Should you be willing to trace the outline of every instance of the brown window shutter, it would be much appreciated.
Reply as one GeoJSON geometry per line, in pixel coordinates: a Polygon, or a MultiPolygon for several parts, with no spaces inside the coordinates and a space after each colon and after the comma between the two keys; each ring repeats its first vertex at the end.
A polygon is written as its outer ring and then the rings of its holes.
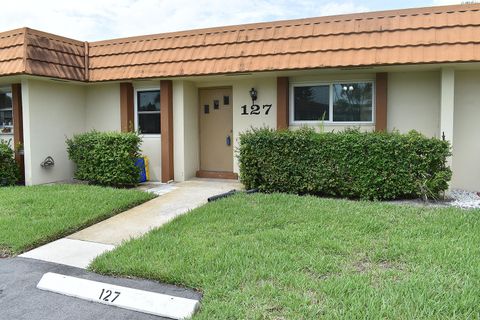
{"type": "Polygon", "coordinates": [[[289,81],[288,77],[278,77],[277,80],[277,129],[287,129],[289,126],[289,81]]]}
{"type": "Polygon", "coordinates": [[[123,132],[134,131],[134,94],[133,85],[130,83],[120,83],[120,99],[121,131],[123,132]]]}
{"type": "Polygon", "coordinates": [[[171,80],[160,80],[160,95],[161,125],[161,168],[162,166],[161,178],[164,183],[174,179],[174,174],[173,139],[173,86],[171,80]]]}
{"type": "Polygon", "coordinates": [[[24,181],[25,177],[24,155],[18,152],[18,147],[21,143],[22,146],[24,142],[23,123],[22,96],[21,89],[21,84],[12,84],[12,96],[13,118],[13,123],[14,139],[13,139],[15,151],[15,159],[20,169],[21,177],[21,181],[24,181]]]}
{"type": "Polygon", "coordinates": [[[388,73],[377,73],[376,75],[375,102],[376,100],[375,108],[376,106],[375,115],[375,131],[387,131],[387,105],[388,77],[388,73]]]}

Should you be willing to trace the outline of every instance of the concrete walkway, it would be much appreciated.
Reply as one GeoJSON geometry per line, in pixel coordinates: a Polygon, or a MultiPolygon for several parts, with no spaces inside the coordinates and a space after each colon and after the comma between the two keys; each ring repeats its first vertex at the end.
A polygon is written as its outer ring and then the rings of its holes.
{"type": "Polygon", "coordinates": [[[53,242],[20,255],[20,257],[37,259],[82,268],[86,268],[95,257],[105,252],[113,249],[124,241],[141,236],[149,231],[166,223],[178,216],[206,203],[209,197],[235,189],[242,189],[242,185],[238,181],[230,180],[196,179],[183,182],[160,186],[151,191],[161,195],[157,198],[73,234],[67,237],[53,242]]]}

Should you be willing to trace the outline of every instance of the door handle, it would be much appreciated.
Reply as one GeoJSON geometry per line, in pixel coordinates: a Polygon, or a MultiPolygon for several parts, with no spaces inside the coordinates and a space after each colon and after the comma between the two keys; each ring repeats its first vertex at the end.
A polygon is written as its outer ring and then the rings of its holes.
{"type": "Polygon", "coordinates": [[[229,146],[231,145],[231,139],[230,135],[227,135],[226,140],[226,145],[229,146]]]}

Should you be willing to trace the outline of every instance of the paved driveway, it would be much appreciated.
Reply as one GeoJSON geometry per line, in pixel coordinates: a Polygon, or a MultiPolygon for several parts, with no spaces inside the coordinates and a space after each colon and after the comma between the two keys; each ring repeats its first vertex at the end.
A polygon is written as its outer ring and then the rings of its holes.
{"type": "Polygon", "coordinates": [[[152,281],[116,278],[102,276],[77,268],[36,260],[24,258],[11,258],[7,259],[0,259],[0,320],[118,320],[141,320],[154,319],[158,320],[163,318],[100,304],[36,289],[36,285],[45,272],[51,272],[124,286],[182,297],[194,299],[201,299],[199,293],[174,286],[161,284],[152,281]]]}

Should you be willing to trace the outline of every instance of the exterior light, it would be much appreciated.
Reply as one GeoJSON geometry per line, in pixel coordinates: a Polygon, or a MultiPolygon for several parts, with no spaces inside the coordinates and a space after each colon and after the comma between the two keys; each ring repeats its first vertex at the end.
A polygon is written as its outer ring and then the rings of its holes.
{"type": "Polygon", "coordinates": [[[252,100],[252,104],[255,104],[255,102],[257,99],[257,91],[253,88],[252,88],[249,93],[250,93],[250,96],[252,100]]]}
{"type": "Polygon", "coordinates": [[[349,91],[353,91],[354,89],[354,88],[351,84],[349,87],[349,91]]]}
{"type": "Polygon", "coordinates": [[[343,91],[347,91],[348,90],[347,86],[343,86],[342,90],[343,88],[343,91]]]}

